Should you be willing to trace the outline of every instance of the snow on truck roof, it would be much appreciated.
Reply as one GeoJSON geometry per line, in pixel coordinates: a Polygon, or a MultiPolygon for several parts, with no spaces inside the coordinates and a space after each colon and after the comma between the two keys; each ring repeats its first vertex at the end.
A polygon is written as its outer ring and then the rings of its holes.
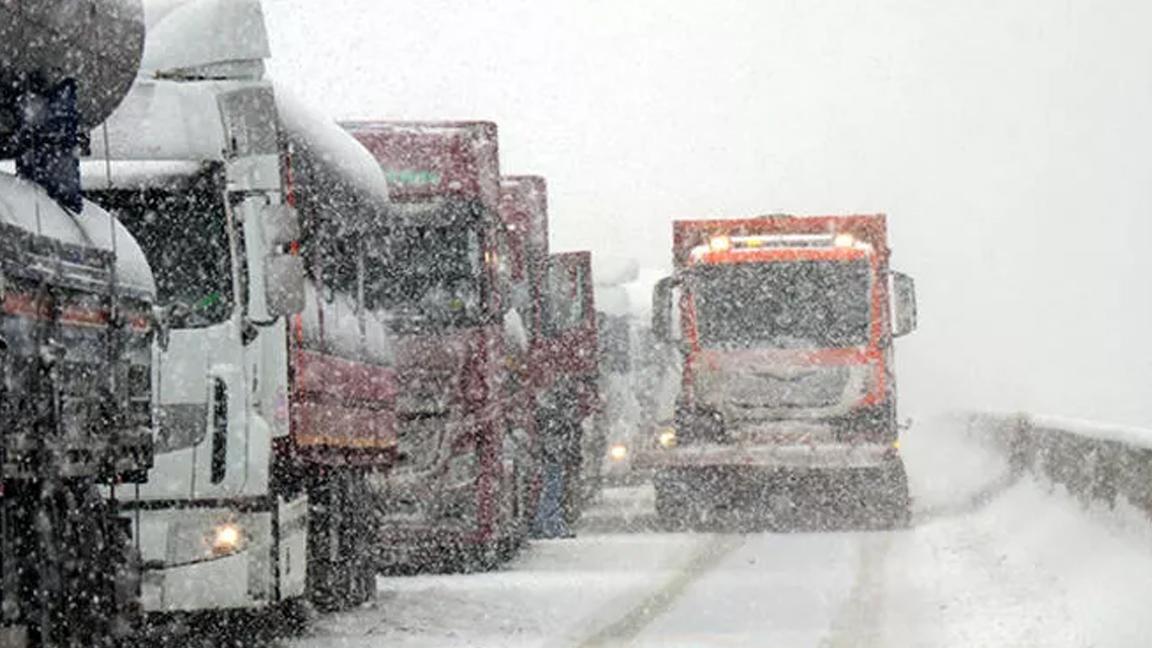
{"type": "Polygon", "coordinates": [[[146,73],[176,73],[196,70],[209,71],[215,66],[247,62],[256,64],[252,69],[263,72],[262,61],[270,57],[270,49],[260,0],[144,0],[144,19],[147,30],[141,70],[146,73]]]}
{"type": "Polygon", "coordinates": [[[0,173],[0,222],[35,235],[43,236],[67,244],[116,253],[117,279],[121,285],[148,297],[154,297],[156,290],[153,276],[145,255],[135,240],[122,225],[107,212],[94,204],[85,200],[81,214],[74,214],[61,207],[41,188],[35,184],[8,174],[0,173]]]}
{"type": "MultiPolygon", "coordinates": [[[[90,189],[164,187],[202,171],[205,162],[224,162],[226,145],[224,128],[217,100],[222,93],[246,86],[257,87],[260,82],[214,81],[194,82],[148,79],[140,79],[119,108],[107,122],[108,144],[106,149],[103,129],[92,133],[92,155],[82,161],[84,185],[90,189]]],[[[280,128],[294,145],[296,156],[305,156],[329,170],[375,201],[388,203],[388,191],[384,173],[371,154],[334,121],[303,104],[281,85],[273,83],[280,128]]]]}
{"type": "Polygon", "coordinates": [[[379,163],[367,149],[335,121],[308,107],[278,84],[275,89],[278,110],[282,125],[289,138],[298,146],[302,146],[374,199],[385,203],[389,202],[389,192],[385,174],[379,163]]]}

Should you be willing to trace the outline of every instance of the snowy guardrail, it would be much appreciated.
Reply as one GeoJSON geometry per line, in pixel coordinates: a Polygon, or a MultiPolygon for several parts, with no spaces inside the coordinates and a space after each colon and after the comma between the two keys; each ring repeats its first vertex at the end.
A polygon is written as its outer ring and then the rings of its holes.
{"type": "Polygon", "coordinates": [[[1118,497],[1122,496],[1152,518],[1152,429],[1146,429],[1047,416],[977,413],[968,416],[968,429],[970,434],[1006,453],[1012,470],[1017,474],[1028,473],[1064,486],[1068,492],[1085,503],[1098,500],[1114,507],[1118,497]]]}

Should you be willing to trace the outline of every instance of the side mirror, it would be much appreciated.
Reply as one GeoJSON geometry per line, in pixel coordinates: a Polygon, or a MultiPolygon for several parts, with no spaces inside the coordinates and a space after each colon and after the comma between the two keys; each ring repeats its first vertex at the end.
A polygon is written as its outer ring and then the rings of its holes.
{"type": "Polygon", "coordinates": [[[656,284],[653,295],[652,320],[652,331],[657,340],[667,343],[680,340],[679,303],[679,281],[673,277],[665,277],[656,284]]]}
{"type": "Polygon", "coordinates": [[[269,316],[276,317],[294,314],[304,309],[305,281],[303,262],[299,256],[288,254],[285,248],[301,237],[301,230],[298,212],[292,206],[280,204],[263,206],[263,228],[268,251],[264,263],[264,280],[266,307],[269,316]]]}
{"type": "Polygon", "coordinates": [[[269,205],[263,208],[263,224],[267,247],[271,249],[287,245],[300,239],[301,231],[298,212],[292,207],[288,205],[269,205]]]}
{"type": "Polygon", "coordinates": [[[273,253],[267,256],[264,263],[265,295],[268,314],[273,317],[291,315],[304,311],[305,301],[305,277],[303,261],[299,256],[273,253]]]}
{"type": "Polygon", "coordinates": [[[915,330],[917,326],[917,310],[914,281],[910,276],[897,272],[891,272],[891,289],[893,301],[893,336],[898,337],[908,334],[915,330]]]}

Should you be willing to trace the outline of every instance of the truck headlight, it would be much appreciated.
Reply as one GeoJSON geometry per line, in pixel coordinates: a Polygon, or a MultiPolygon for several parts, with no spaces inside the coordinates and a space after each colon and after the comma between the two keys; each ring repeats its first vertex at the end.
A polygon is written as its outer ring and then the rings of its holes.
{"type": "Polygon", "coordinates": [[[628,455],[628,450],[626,446],[618,443],[611,446],[609,450],[609,456],[612,460],[617,462],[625,460],[628,455]]]}
{"type": "Polygon", "coordinates": [[[242,548],[244,543],[244,536],[243,529],[237,524],[233,522],[228,522],[217,525],[212,529],[210,544],[213,554],[219,556],[234,553],[242,548]]]}
{"type": "Polygon", "coordinates": [[[258,529],[251,528],[252,519],[248,516],[222,511],[182,511],[179,518],[173,520],[168,524],[165,557],[165,563],[169,566],[191,564],[232,555],[247,549],[254,531],[259,533],[258,529]]]}
{"type": "Polygon", "coordinates": [[[658,435],[657,440],[660,446],[664,448],[672,448],[676,446],[678,442],[675,429],[671,428],[664,428],[658,435]]]}

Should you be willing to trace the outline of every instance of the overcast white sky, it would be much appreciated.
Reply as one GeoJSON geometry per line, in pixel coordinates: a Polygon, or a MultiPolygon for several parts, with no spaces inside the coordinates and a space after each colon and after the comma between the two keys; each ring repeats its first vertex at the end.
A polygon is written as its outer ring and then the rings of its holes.
{"type": "Polygon", "coordinates": [[[1152,126],[1152,3],[1142,1],[1042,0],[950,2],[811,0],[469,1],[265,0],[274,51],[273,73],[311,103],[336,117],[481,118],[499,122],[503,172],[544,174],[549,179],[554,249],[591,248],[600,259],[634,257],[646,265],[668,264],[670,219],[786,211],[791,213],[888,212],[895,246],[894,265],[918,277],[923,328],[901,344],[901,389],[912,411],[977,404],[1152,424],[1152,126]]]}

